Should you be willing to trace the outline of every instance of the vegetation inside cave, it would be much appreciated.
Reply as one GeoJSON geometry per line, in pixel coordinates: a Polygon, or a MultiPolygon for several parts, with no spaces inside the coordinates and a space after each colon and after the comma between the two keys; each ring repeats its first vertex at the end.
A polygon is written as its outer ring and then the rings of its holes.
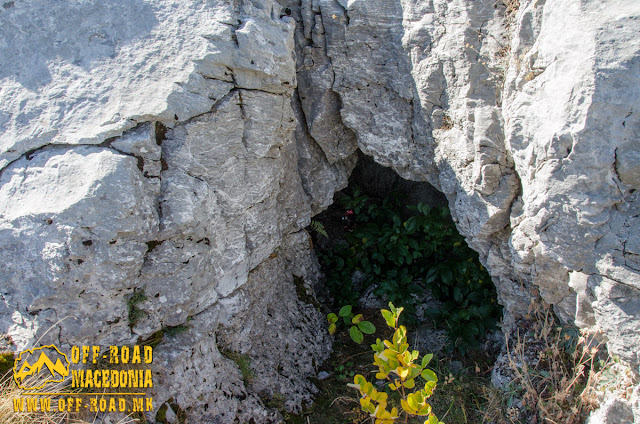
{"type": "MultiPolygon", "coordinates": [[[[407,326],[412,347],[420,350],[420,354],[436,353],[432,366],[442,381],[432,405],[439,418],[451,422],[482,422],[481,404],[486,402],[486,390],[490,390],[490,370],[499,349],[501,333],[495,331],[502,312],[497,300],[495,288],[486,269],[479,262],[477,253],[470,249],[454,225],[443,194],[427,183],[404,180],[391,170],[375,163],[371,158],[361,155],[346,189],[336,194],[334,204],[314,219],[310,229],[325,278],[326,295],[324,301],[327,313],[336,312],[346,305],[351,305],[355,314],[363,314],[363,319],[373,322],[377,330],[373,335],[364,334],[362,343],[356,344],[343,324],[337,328],[333,355],[325,366],[327,378],[316,382],[321,389],[321,394],[306,416],[316,423],[350,423],[367,422],[368,416],[361,409],[353,389],[346,387],[356,374],[370,375],[372,358],[369,344],[391,336],[379,312],[390,302],[405,308],[402,323],[407,326]],[[494,339],[486,339],[493,331],[494,339]]],[[[296,422],[296,417],[290,417],[290,422],[296,422]]]]}
{"type": "Polygon", "coordinates": [[[487,333],[495,329],[502,313],[490,275],[479,261],[477,253],[468,247],[464,239],[458,232],[448,210],[444,196],[426,182],[410,182],[361,155],[359,163],[351,178],[349,187],[336,195],[334,204],[314,220],[314,244],[326,277],[326,283],[334,310],[346,305],[361,307],[385,306],[389,301],[405,308],[404,323],[418,327],[428,321],[437,329],[445,331],[448,339],[445,349],[463,354],[480,347],[487,333]]]}
{"type": "MultiPolygon", "coordinates": [[[[315,384],[321,389],[314,402],[300,415],[283,414],[288,423],[368,423],[372,417],[362,409],[358,392],[346,384],[354,382],[354,376],[363,375],[389,396],[389,406],[401,406],[401,396],[381,380],[376,380],[371,347],[378,339],[387,340],[393,337],[380,312],[390,302],[405,308],[404,320],[411,349],[418,349],[420,356],[435,354],[430,364],[439,381],[429,401],[436,416],[445,423],[528,423],[551,417],[564,422],[581,423],[597,405],[593,389],[597,380],[591,376],[608,373],[612,364],[591,336],[582,335],[573,327],[560,325],[548,306],[537,303],[510,334],[509,347],[504,355],[505,335],[497,329],[503,311],[497,301],[496,290],[487,271],[456,229],[443,195],[427,183],[405,181],[391,170],[374,163],[370,158],[361,155],[348,187],[336,195],[334,204],[314,219],[309,229],[325,276],[326,293],[319,296],[335,332],[333,356],[323,365],[315,384]],[[497,368],[508,375],[506,387],[496,388],[492,383],[492,373],[497,368]],[[351,332],[359,326],[350,324],[353,316],[358,322],[369,321],[375,326],[376,332],[356,331],[357,337],[351,332]],[[545,358],[534,364],[531,358],[545,358]]],[[[409,423],[424,423],[418,417],[408,419],[409,423]]]]}

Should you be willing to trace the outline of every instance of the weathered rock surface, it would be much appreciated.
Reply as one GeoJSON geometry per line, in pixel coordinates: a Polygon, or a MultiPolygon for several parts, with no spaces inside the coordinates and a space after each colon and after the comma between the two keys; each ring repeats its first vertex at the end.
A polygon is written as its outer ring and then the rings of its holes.
{"type": "MultiPolygon", "coordinates": [[[[301,5],[306,45],[302,48],[304,73],[316,75],[330,63],[332,84],[328,89],[340,94],[342,122],[356,134],[360,149],[408,179],[429,181],[447,195],[459,228],[490,268],[502,300],[510,314],[525,311],[530,298],[527,287],[535,287],[565,321],[577,320],[585,325],[597,323],[611,331],[620,326],[609,321],[613,312],[594,313],[594,302],[609,302],[607,283],[628,287],[630,298],[638,298],[638,257],[632,247],[639,238],[635,221],[638,121],[633,112],[638,106],[638,7],[615,2],[593,2],[587,6],[575,1],[552,2],[522,1],[517,16],[505,17],[504,6],[495,2],[337,1],[308,0],[301,5]]],[[[628,324],[637,329],[638,309],[630,305],[628,324]]],[[[633,349],[612,349],[637,364],[633,349]]],[[[639,344],[632,331],[627,331],[628,346],[639,344]]]]}
{"type": "Polygon", "coordinates": [[[587,424],[603,424],[626,423],[631,423],[635,421],[631,409],[624,401],[617,399],[611,399],[604,404],[601,408],[588,419],[587,424]]]}
{"type": "MultiPolygon", "coordinates": [[[[278,391],[286,395],[288,410],[297,410],[314,389],[303,378],[314,373],[313,362],[326,357],[328,340],[319,335],[323,317],[297,299],[294,280],[315,284],[318,271],[302,228],[332,201],[334,192],[346,186],[358,149],[407,179],[429,182],[446,196],[458,227],[491,273],[509,322],[540,295],[564,321],[603,328],[611,352],[636,368],[640,363],[640,199],[640,118],[640,4],[621,0],[521,0],[517,14],[505,16],[504,4],[490,0],[257,0],[196,2],[129,0],[112,5],[99,2],[14,1],[0,9],[0,331],[9,334],[19,350],[36,342],[122,344],[139,342],[160,329],[188,324],[190,329],[157,346],[166,374],[157,388],[157,403],[172,400],[196,422],[277,421],[279,416],[261,403],[278,391]],[[235,364],[220,354],[221,347],[250,356],[256,379],[245,385],[235,364]],[[129,323],[127,302],[133,292],[145,290],[141,319],[129,323]]],[[[638,421],[640,408],[629,402],[638,421]]]]}
{"type": "Polygon", "coordinates": [[[0,10],[2,76],[0,116],[0,228],[1,276],[0,331],[9,334],[18,351],[39,340],[65,347],[84,344],[117,345],[139,343],[172,327],[186,326],[188,331],[165,337],[156,350],[157,383],[152,394],[157,407],[166,402],[189,415],[190,422],[279,422],[279,412],[265,408],[263,400],[281,392],[287,396],[286,409],[297,412],[315,389],[306,379],[328,355],[330,340],[322,330],[324,319],[316,309],[297,298],[311,299],[320,274],[304,227],[308,226],[312,210],[330,204],[332,192],[345,186],[349,169],[334,159],[331,165],[309,140],[304,140],[293,101],[296,84],[293,19],[281,15],[281,6],[265,0],[232,5],[226,2],[132,1],[113,8],[93,2],[63,3],[16,2],[0,10]],[[238,366],[220,354],[221,342],[226,350],[247,356],[256,378],[244,381],[238,366]],[[307,155],[306,184],[323,181],[306,192],[298,169],[299,151],[307,155]],[[20,32],[35,32],[39,38],[25,43],[14,35],[20,32]],[[128,320],[132,306],[141,312],[135,321],[128,320]],[[131,305],[132,293],[141,293],[142,302],[131,305]],[[33,16],[49,16],[46,20],[34,21],[33,16]]]}
{"type": "Polygon", "coordinates": [[[341,121],[354,132],[361,150],[407,179],[428,181],[446,194],[458,228],[489,268],[506,313],[507,324],[540,295],[564,321],[583,326],[599,326],[606,334],[609,350],[637,369],[640,326],[639,257],[633,246],[640,240],[638,220],[638,118],[640,75],[639,5],[615,1],[521,1],[516,15],[506,16],[504,5],[490,1],[353,1],[303,0],[301,11],[305,40],[302,52],[306,72],[314,75],[313,64],[331,62],[331,90],[339,94],[341,121]]]}
{"type": "Polygon", "coordinates": [[[505,85],[504,116],[509,119],[505,126],[506,142],[510,147],[522,184],[521,205],[511,218],[514,229],[511,240],[515,268],[530,272],[543,297],[557,306],[556,311],[568,321],[575,315],[585,324],[598,324],[610,337],[609,349],[634,365],[638,364],[640,313],[637,303],[640,297],[639,256],[633,247],[639,239],[637,185],[627,172],[630,167],[637,167],[639,119],[637,115],[640,80],[640,41],[637,36],[639,7],[616,2],[599,2],[587,4],[568,1],[547,3],[533,2],[522,10],[512,46],[513,54],[505,85]]]}

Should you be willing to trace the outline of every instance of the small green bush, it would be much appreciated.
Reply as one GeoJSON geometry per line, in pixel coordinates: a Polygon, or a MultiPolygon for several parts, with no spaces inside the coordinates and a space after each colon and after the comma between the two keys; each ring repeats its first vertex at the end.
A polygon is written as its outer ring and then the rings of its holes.
{"type": "Polygon", "coordinates": [[[429,288],[436,299],[443,302],[443,308],[432,315],[435,320],[444,320],[453,347],[463,352],[477,346],[479,338],[496,324],[501,314],[501,307],[497,304],[495,289],[486,270],[479,262],[477,253],[468,247],[464,239],[458,232],[446,207],[431,208],[423,204],[406,206],[402,196],[396,193],[378,201],[364,194],[355,187],[350,196],[345,196],[341,201],[350,218],[350,223],[346,228],[344,240],[335,242],[333,247],[319,255],[327,276],[327,284],[339,305],[355,304],[362,293],[373,284],[377,284],[375,295],[386,297],[392,303],[404,305],[407,322],[412,322],[415,316],[415,295],[429,288]],[[352,274],[357,270],[363,272],[367,276],[359,291],[352,284],[352,274]]]}
{"type": "Polygon", "coordinates": [[[352,311],[352,305],[345,305],[340,310],[338,314],[332,313],[328,314],[327,318],[329,325],[329,333],[332,335],[336,333],[339,317],[342,317],[345,325],[350,326],[349,331],[350,338],[356,343],[359,344],[363,342],[364,338],[364,334],[374,334],[376,330],[375,326],[371,322],[363,320],[363,315],[361,314],[354,315],[352,311]]]}
{"type": "Polygon", "coordinates": [[[390,310],[382,310],[381,312],[388,326],[395,330],[391,341],[378,339],[371,347],[374,352],[374,363],[378,368],[375,378],[381,380],[385,380],[388,387],[400,396],[401,409],[394,407],[387,411],[389,396],[386,392],[379,391],[363,376],[359,374],[354,377],[354,383],[348,385],[358,390],[360,397],[360,406],[375,420],[375,424],[392,424],[400,421],[403,415],[406,424],[409,417],[427,417],[423,424],[444,424],[437,418],[428,402],[428,398],[432,396],[438,381],[436,374],[431,370],[426,368],[434,354],[426,354],[418,364],[419,350],[410,351],[405,327],[399,324],[399,317],[404,308],[395,308],[393,304],[389,303],[390,310]]]}

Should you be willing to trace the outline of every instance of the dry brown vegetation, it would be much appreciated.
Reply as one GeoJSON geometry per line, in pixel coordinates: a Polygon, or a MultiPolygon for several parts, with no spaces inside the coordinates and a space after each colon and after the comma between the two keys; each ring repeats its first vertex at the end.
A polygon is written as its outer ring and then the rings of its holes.
{"type": "Polygon", "coordinates": [[[511,337],[507,336],[507,360],[513,379],[510,386],[510,395],[522,401],[516,405],[503,405],[500,413],[500,401],[496,394],[489,393],[488,398],[493,407],[487,422],[506,423],[549,423],[578,424],[584,422],[588,413],[598,407],[597,386],[611,363],[598,335],[585,330],[579,331],[573,328],[560,326],[549,306],[538,303],[532,303],[527,320],[520,323],[519,327],[511,337]]]}
{"type": "Polygon", "coordinates": [[[511,16],[515,15],[515,14],[518,10],[520,6],[520,0],[500,0],[501,3],[505,6],[506,10],[506,14],[508,17],[511,16]]]}
{"type": "MultiPolygon", "coordinates": [[[[29,391],[19,387],[14,380],[12,372],[9,370],[0,377],[0,423],[5,424],[90,424],[95,422],[97,416],[84,410],[77,411],[61,411],[57,410],[58,399],[65,396],[51,394],[35,396],[29,394],[29,391]],[[36,400],[36,411],[27,409],[27,399],[36,400]],[[15,402],[21,400],[25,403],[22,410],[16,411],[15,402]],[[41,408],[44,402],[51,406],[48,411],[41,408]]],[[[64,393],[72,397],[81,391],[78,389],[71,389],[68,382],[47,384],[47,393],[64,393]]],[[[139,419],[145,417],[136,417],[130,416],[122,417],[117,424],[126,424],[144,422],[139,419]]],[[[27,380],[26,387],[37,387],[40,376],[36,374],[27,380]]]]}

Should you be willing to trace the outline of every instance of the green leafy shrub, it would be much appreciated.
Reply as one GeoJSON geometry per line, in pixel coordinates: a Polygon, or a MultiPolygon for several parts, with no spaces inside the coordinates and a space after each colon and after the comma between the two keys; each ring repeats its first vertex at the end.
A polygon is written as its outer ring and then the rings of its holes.
{"type": "Polygon", "coordinates": [[[339,305],[354,304],[365,290],[373,284],[377,285],[374,293],[404,307],[407,322],[412,322],[415,316],[415,296],[429,288],[436,299],[443,302],[443,308],[432,315],[436,320],[445,320],[452,346],[463,352],[477,345],[479,337],[496,324],[502,312],[497,302],[495,289],[486,270],[479,262],[477,253],[468,247],[463,237],[458,233],[446,207],[431,208],[423,204],[406,206],[401,195],[394,193],[381,200],[375,200],[354,187],[351,196],[345,196],[341,202],[349,216],[344,239],[334,243],[333,247],[319,255],[327,276],[327,283],[339,305]],[[353,287],[352,276],[357,269],[367,277],[360,288],[353,287]]]}
{"type": "Polygon", "coordinates": [[[348,326],[350,325],[349,334],[353,341],[359,344],[364,340],[364,334],[374,334],[376,330],[375,326],[371,322],[362,320],[363,316],[362,314],[354,315],[352,311],[352,305],[345,305],[339,311],[338,315],[331,313],[326,316],[329,323],[329,333],[332,335],[336,333],[339,317],[342,317],[345,325],[348,326]]]}
{"type": "Polygon", "coordinates": [[[435,389],[438,381],[436,374],[431,370],[426,368],[433,356],[432,354],[425,355],[418,365],[419,352],[415,350],[409,351],[406,328],[399,324],[399,317],[404,308],[395,308],[393,304],[389,303],[390,310],[381,310],[382,314],[388,326],[395,330],[391,341],[378,339],[371,347],[374,352],[374,364],[379,368],[375,378],[382,380],[387,380],[388,387],[400,395],[401,411],[394,407],[388,410],[388,393],[377,390],[365,377],[359,374],[354,377],[354,384],[348,384],[359,391],[361,407],[374,419],[376,424],[390,424],[398,421],[404,414],[406,424],[408,416],[423,416],[427,417],[423,424],[444,424],[433,414],[431,406],[427,401],[435,389]],[[425,383],[420,390],[417,382],[419,376],[425,383]]]}

